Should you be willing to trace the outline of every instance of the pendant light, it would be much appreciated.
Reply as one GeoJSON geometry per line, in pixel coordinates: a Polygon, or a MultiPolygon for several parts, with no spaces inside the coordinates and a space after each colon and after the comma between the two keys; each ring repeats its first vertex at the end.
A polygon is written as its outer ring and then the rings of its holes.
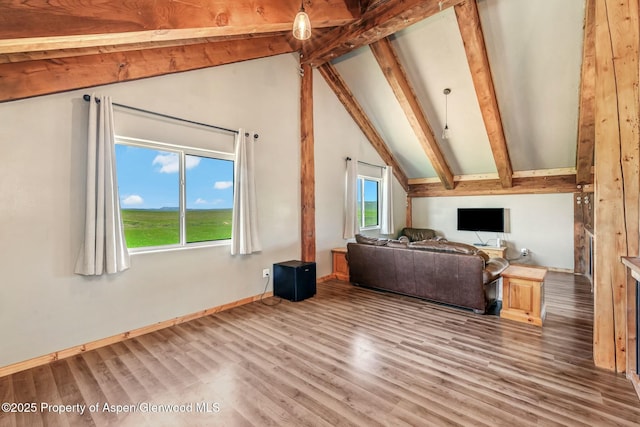
{"type": "Polygon", "coordinates": [[[311,26],[309,18],[305,11],[303,1],[305,0],[302,0],[300,9],[295,18],[293,24],[293,35],[296,39],[301,40],[306,40],[310,38],[311,34],[311,26]]]}
{"type": "Polygon", "coordinates": [[[445,125],[443,129],[442,135],[442,139],[449,139],[448,117],[448,96],[451,92],[451,89],[447,88],[446,87],[443,91],[443,92],[445,96],[445,125]]]}

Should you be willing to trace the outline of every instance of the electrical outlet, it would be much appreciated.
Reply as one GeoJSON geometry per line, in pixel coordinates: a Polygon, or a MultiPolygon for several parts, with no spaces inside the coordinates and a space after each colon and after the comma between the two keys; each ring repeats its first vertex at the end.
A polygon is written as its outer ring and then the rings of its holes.
{"type": "Polygon", "coordinates": [[[522,248],[520,251],[522,257],[526,257],[529,256],[530,252],[529,249],[525,248],[522,248]]]}
{"type": "Polygon", "coordinates": [[[270,270],[268,268],[264,268],[266,269],[263,269],[262,273],[262,277],[265,278],[271,277],[270,276],[270,270]]]}

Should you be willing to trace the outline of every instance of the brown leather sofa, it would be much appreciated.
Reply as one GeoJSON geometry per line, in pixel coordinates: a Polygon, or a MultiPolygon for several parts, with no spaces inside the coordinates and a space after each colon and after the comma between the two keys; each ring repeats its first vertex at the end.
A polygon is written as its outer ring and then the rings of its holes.
{"type": "Polygon", "coordinates": [[[484,313],[495,302],[488,297],[492,286],[494,287],[502,271],[508,266],[508,262],[502,258],[489,258],[485,253],[470,245],[445,241],[428,240],[413,242],[394,240],[366,238],[357,235],[357,243],[347,243],[347,256],[351,282],[360,286],[384,290],[469,309],[477,313],[484,313]]]}

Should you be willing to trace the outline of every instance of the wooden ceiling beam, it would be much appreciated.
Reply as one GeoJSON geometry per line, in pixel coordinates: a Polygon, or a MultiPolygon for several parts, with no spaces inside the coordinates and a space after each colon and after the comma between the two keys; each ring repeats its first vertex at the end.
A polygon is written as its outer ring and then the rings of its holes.
{"type": "Polygon", "coordinates": [[[405,191],[409,191],[408,179],[402,168],[359,104],[346,84],[333,65],[329,63],[325,63],[317,69],[332,90],[372,145],[385,164],[393,167],[394,175],[405,191]]]}
{"type": "MultiPolygon", "coordinates": [[[[293,18],[300,7],[300,0],[287,0],[260,2],[252,0],[191,0],[187,2],[168,0],[138,0],[134,2],[113,2],[101,0],[73,0],[58,2],[43,0],[10,0],[0,3],[0,54],[143,43],[161,42],[210,37],[219,37],[290,31],[293,18]]],[[[359,9],[352,4],[353,0],[323,0],[321,5],[314,7],[313,2],[307,1],[305,7],[314,28],[321,28],[339,26],[352,22],[361,16],[359,9]]]]}
{"type": "Polygon", "coordinates": [[[576,164],[577,174],[577,181],[580,183],[588,183],[593,182],[591,170],[593,165],[595,142],[595,95],[596,77],[595,54],[595,0],[587,0],[585,12],[583,55],[581,78],[579,110],[578,131],[576,164]]]}
{"type": "Polygon", "coordinates": [[[209,43],[126,52],[108,53],[51,60],[42,60],[4,64],[0,65],[0,102],[112,83],[120,82],[209,67],[292,52],[294,51],[286,37],[280,36],[209,43]]]}
{"type": "Polygon", "coordinates": [[[288,37],[293,49],[296,50],[299,48],[298,41],[293,38],[289,29],[285,32],[269,33],[219,37],[210,37],[181,40],[172,40],[144,43],[138,43],[104,46],[97,46],[81,48],[49,50],[0,54],[0,64],[48,59],[69,58],[69,57],[93,55],[105,53],[110,53],[134,51],[138,50],[185,46],[197,44],[201,44],[221,42],[229,42],[234,40],[251,39],[266,37],[275,37],[279,36],[288,37]]]}
{"type": "Polygon", "coordinates": [[[443,9],[462,3],[467,0],[448,0],[441,2],[435,0],[390,0],[375,3],[358,21],[333,29],[321,37],[312,37],[310,41],[302,47],[304,55],[301,61],[316,67],[358,48],[375,42],[412,25],[439,12],[441,3],[443,9]]]}
{"type": "Polygon", "coordinates": [[[507,188],[511,186],[513,172],[497,100],[487,52],[476,3],[476,0],[469,0],[463,3],[458,4],[454,7],[468,62],[477,97],[487,133],[500,181],[503,187],[507,188]]]}
{"type": "Polygon", "coordinates": [[[445,188],[450,189],[454,188],[454,181],[453,174],[442,152],[424,112],[400,62],[389,40],[385,38],[369,45],[373,54],[380,66],[426,155],[445,188]]]}
{"type": "Polygon", "coordinates": [[[575,175],[566,175],[564,176],[542,176],[523,178],[514,178],[511,187],[505,188],[499,179],[489,180],[463,181],[456,182],[455,188],[451,190],[443,189],[440,184],[412,184],[408,193],[408,197],[431,197],[464,196],[501,195],[528,194],[544,194],[581,192],[591,190],[590,186],[578,186],[575,175]]]}

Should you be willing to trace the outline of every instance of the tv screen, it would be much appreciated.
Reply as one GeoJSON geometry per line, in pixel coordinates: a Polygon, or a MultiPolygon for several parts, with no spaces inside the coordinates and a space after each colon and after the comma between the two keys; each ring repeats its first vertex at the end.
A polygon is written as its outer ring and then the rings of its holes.
{"type": "Polygon", "coordinates": [[[505,232],[505,221],[504,208],[458,208],[457,229],[461,231],[475,231],[498,232],[505,232]]]}

